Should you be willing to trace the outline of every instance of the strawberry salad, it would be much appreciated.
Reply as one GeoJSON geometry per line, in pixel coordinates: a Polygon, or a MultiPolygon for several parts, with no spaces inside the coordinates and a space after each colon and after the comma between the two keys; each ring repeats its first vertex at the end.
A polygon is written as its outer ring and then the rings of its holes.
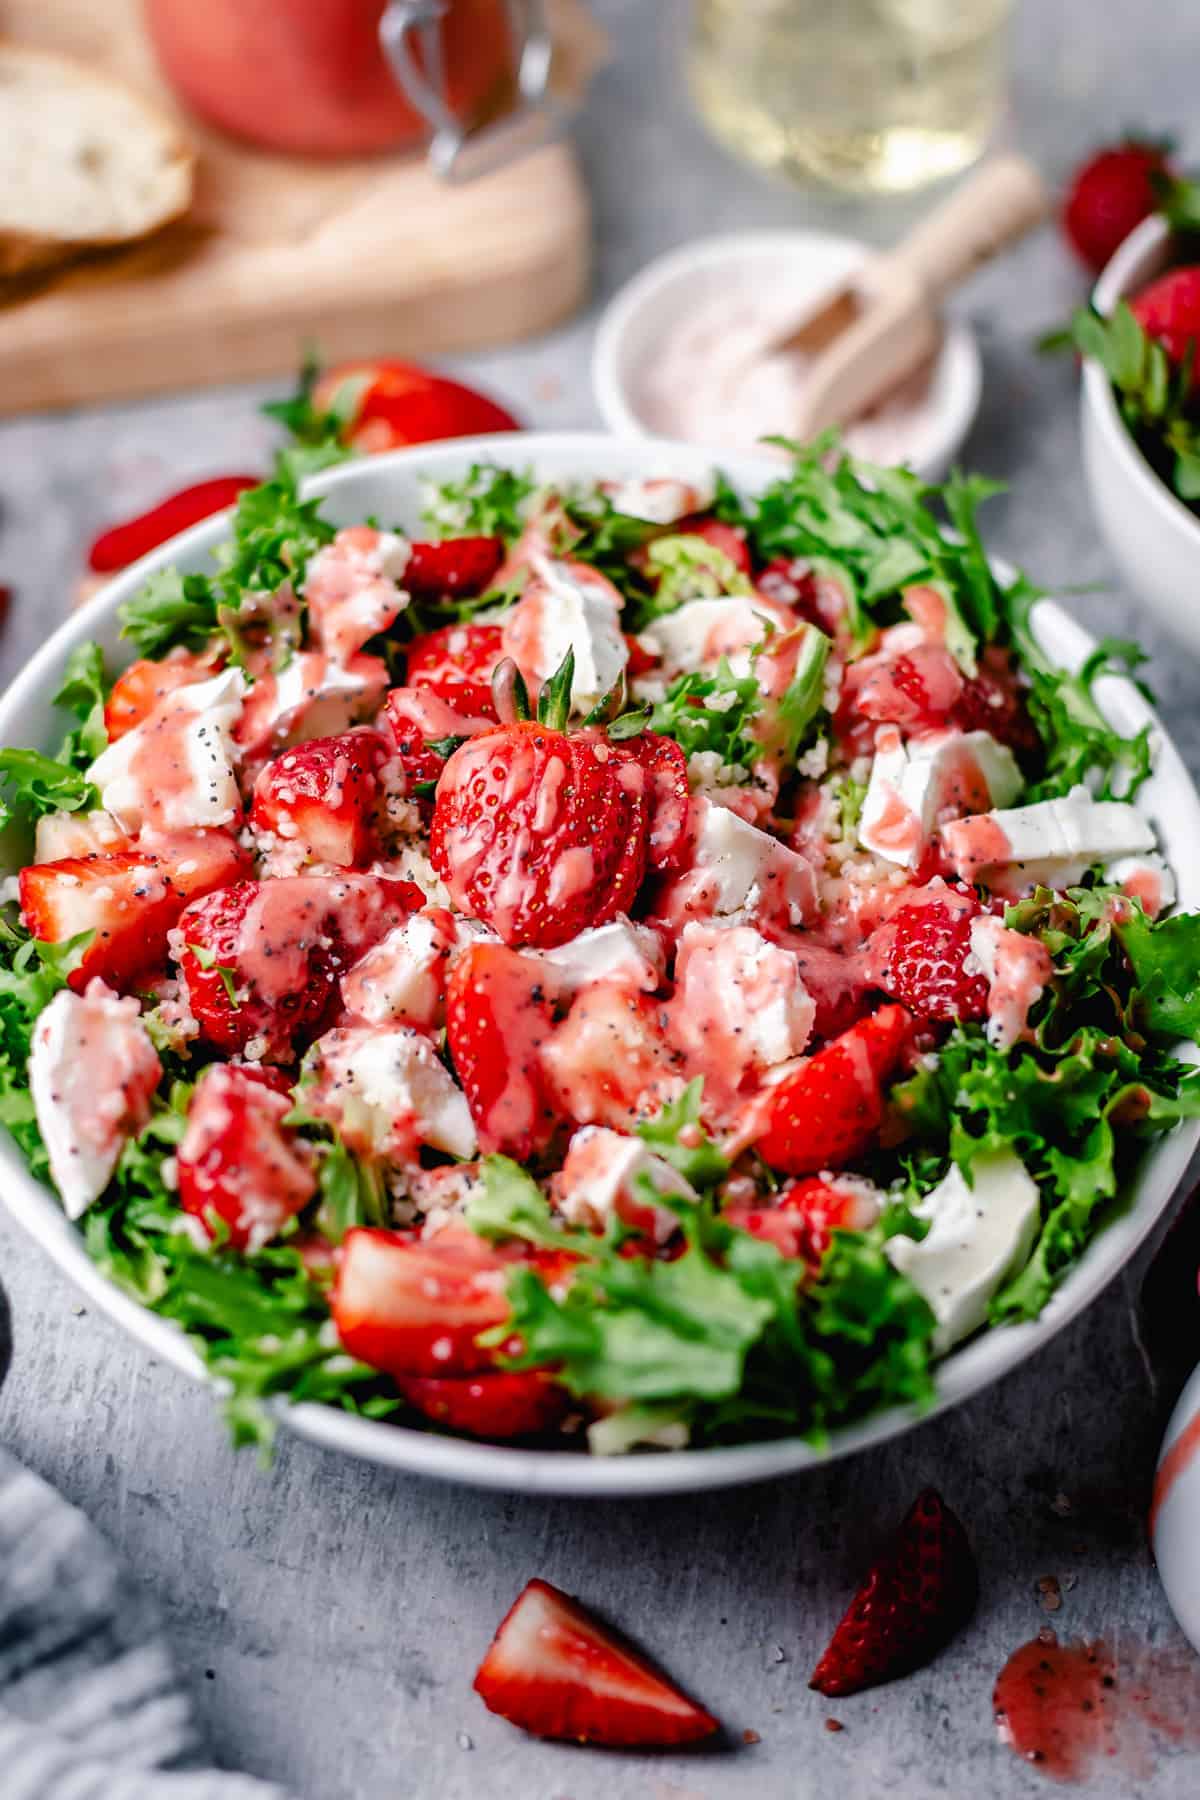
{"type": "Polygon", "coordinates": [[[1172,230],[1168,267],[1104,316],[1092,306],[1079,309],[1066,332],[1049,334],[1049,347],[1064,341],[1099,364],[1108,378],[1125,425],[1153,471],[1193,513],[1200,503],[1200,185],[1152,165],[1150,174],[1142,173],[1142,184],[1155,183],[1142,217],[1156,209],[1172,230]]]}
{"type": "Polygon", "coordinates": [[[1200,1029],[1200,918],[1181,912],[1138,791],[1154,760],[1150,733],[1120,736],[1095,704],[1095,680],[1136,664],[1130,645],[1104,642],[1075,675],[1051,666],[1032,629],[1033,585],[996,580],[974,521],[991,484],[959,477],[935,491],[907,472],[858,464],[824,441],[755,497],[670,477],[553,489],[490,464],[429,492],[419,535],[371,523],[337,529],[281,475],[242,494],[211,574],[159,571],[121,614],[134,659],[113,681],[95,644],[72,652],[56,702],[73,722],[58,753],[0,752],[11,820],[27,846],[0,945],[0,1117],[111,1279],[187,1331],[222,1387],[239,1438],[269,1436],[278,1395],[468,1434],[608,1452],[824,1431],[879,1404],[928,1402],[937,1359],[979,1331],[1035,1316],[1107,1217],[1146,1138],[1200,1112],[1200,1077],[1178,1052],[1200,1029]]]}

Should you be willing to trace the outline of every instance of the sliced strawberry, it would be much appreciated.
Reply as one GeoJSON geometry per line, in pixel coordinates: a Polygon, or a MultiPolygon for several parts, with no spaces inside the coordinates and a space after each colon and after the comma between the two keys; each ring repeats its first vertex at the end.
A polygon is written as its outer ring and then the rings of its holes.
{"type": "Polygon", "coordinates": [[[436,542],[412,542],[403,584],[416,599],[431,599],[473,597],[486,593],[505,555],[504,539],[498,536],[464,536],[436,542]]]}
{"type": "Polygon", "coordinates": [[[560,1424],[569,1404],[569,1396],[546,1373],[536,1370],[486,1372],[458,1377],[399,1376],[396,1383],[411,1406],[442,1426],[477,1437],[503,1440],[542,1435],[560,1424]]]}
{"type": "Polygon", "coordinates": [[[499,944],[483,942],[470,946],[452,967],[447,986],[446,1007],[447,1040],[456,1073],[468,1101],[484,1153],[503,1152],[523,1162],[549,1145],[556,1127],[556,1115],[545,1090],[537,1052],[551,1029],[552,1006],[545,973],[536,960],[499,944]]]}
{"type": "Polygon", "coordinates": [[[1036,750],[1040,740],[1028,710],[1007,650],[997,645],[984,648],[976,675],[964,679],[962,692],[951,713],[949,723],[962,731],[985,730],[994,738],[1018,752],[1036,750]]]}
{"type": "Polygon", "coordinates": [[[866,1184],[841,1187],[835,1182],[809,1176],[786,1187],[774,1206],[762,1208],[727,1208],[723,1216],[732,1224],[774,1244],[787,1256],[802,1259],[814,1272],[819,1268],[836,1230],[862,1230],[871,1223],[879,1211],[866,1184]]]}
{"type": "Polygon", "coordinates": [[[971,926],[982,910],[975,896],[964,889],[948,889],[943,900],[932,896],[902,906],[873,934],[867,955],[874,985],[891,998],[903,1003],[918,1019],[947,1021],[981,1019],[987,1011],[989,980],[979,968],[968,974],[966,966],[971,953],[971,926]]]}
{"type": "Polygon", "coordinates": [[[350,1355],[393,1377],[463,1377],[494,1366],[496,1353],[477,1344],[478,1335],[504,1323],[510,1314],[505,1282],[509,1266],[525,1254],[517,1246],[498,1251],[461,1224],[452,1222],[428,1240],[412,1232],[355,1227],[346,1235],[330,1308],[341,1342],[350,1355]]]}
{"type": "Polygon", "coordinates": [[[682,520],[672,529],[676,532],[703,539],[728,558],[741,573],[750,576],[752,569],[752,558],[745,527],[727,524],[710,516],[682,520]]]}
{"type": "Polygon", "coordinates": [[[437,783],[457,742],[487,729],[493,709],[482,715],[466,715],[434,689],[416,685],[390,689],[384,702],[384,719],[405,778],[408,792],[427,802],[426,811],[432,813],[432,787],[437,783]]]}
{"type": "Polygon", "coordinates": [[[408,686],[429,689],[461,713],[492,719],[496,718],[490,679],[502,655],[501,628],[498,624],[474,623],[446,626],[411,640],[405,651],[408,686]]]}
{"type": "Polygon", "coordinates": [[[963,691],[963,676],[949,651],[939,644],[924,644],[895,656],[872,656],[848,670],[842,690],[839,712],[851,707],[860,718],[895,724],[906,730],[929,730],[945,724],[963,691]]]}
{"type": "Polygon", "coordinates": [[[962,1524],[933,1488],[920,1493],[893,1542],[859,1588],[810,1679],[809,1686],[831,1697],[841,1697],[885,1682],[924,1666],[962,1628],[974,1609],[978,1593],[978,1571],[962,1524]]]}
{"type": "Polygon", "coordinates": [[[130,665],[116,680],[104,708],[104,724],[111,744],[146,719],[165,696],[180,687],[206,680],[214,674],[217,666],[213,657],[177,650],[161,661],[139,660],[130,665]]]}
{"type": "Polygon", "coordinates": [[[293,1106],[285,1079],[274,1070],[213,1063],[202,1071],[189,1104],[186,1130],[177,1152],[180,1203],[185,1211],[201,1219],[213,1235],[212,1215],[223,1221],[233,1248],[259,1247],[275,1237],[286,1221],[302,1209],[317,1189],[312,1162],[296,1133],[282,1123],[293,1106]]]}
{"type": "Polygon", "coordinates": [[[764,1096],[766,1125],[755,1146],[769,1166],[798,1176],[842,1167],[864,1153],[876,1139],[883,1119],[882,1084],[893,1074],[912,1037],[913,1018],[902,1006],[885,1006],[829,1042],[764,1096]]]}
{"type": "Polygon", "coordinates": [[[232,837],[220,830],[157,835],[153,849],[102,853],[32,865],[20,871],[19,886],[21,917],[33,935],[46,942],[61,942],[88,931],[96,934],[69,982],[79,992],[93,976],[99,976],[118,990],[133,985],[137,978],[166,969],[168,934],[191,900],[239,878],[249,868],[249,859],[232,837]]]}
{"type": "Polygon", "coordinates": [[[645,647],[641,639],[631,633],[623,633],[627,651],[626,675],[629,681],[648,673],[658,666],[660,657],[645,647]]]}
{"type": "Polygon", "coordinates": [[[775,605],[789,608],[796,617],[816,626],[832,639],[841,651],[850,651],[855,647],[856,619],[852,584],[847,576],[830,563],[814,564],[806,557],[779,556],[771,561],[754,580],[757,593],[775,605]]]}
{"type": "Polygon", "coordinates": [[[531,1580],[502,1621],[473,1682],[488,1709],[535,1736],[615,1747],[666,1748],[707,1738],[719,1731],[719,1721],[679,1690],[635,1648],[603,1626],[575,1600],[542,1579],[531,1580]]]}
{"type": "Polygon", "coordinates": [[[655,873],[673,873],[683,867],[690,852],[691,803],[686,754],[674,739],[651,732],[645,732],[622,743],[623,752],[638,761],[647,776],[648,835],[646,842],[646,862],[655,873]]]}
{"type": "Polygon", "coordinates": [[[310,740],[273,758],[258,774],[249,821],[256,831],[271,834],[284,843],[302,845],[308,860],[352,868],[368,861],[374,851],[374,818],[378,792],[377,771],[388,750],[381,736],[366,729],[327,738],[310,740]]]}
{"type": "Polygon", "coordinates": [[[424,896],[413,883],[350,872],[342,877],[299,877],[235,883],[190,906],[179,920],[178,960],[193,1014],[205,1040],[232,1055],[258,1039],[264,1060],[290,1061],[323,1026],[335,1002],[339,977],[395,923],[424,904],[424,896]]]}

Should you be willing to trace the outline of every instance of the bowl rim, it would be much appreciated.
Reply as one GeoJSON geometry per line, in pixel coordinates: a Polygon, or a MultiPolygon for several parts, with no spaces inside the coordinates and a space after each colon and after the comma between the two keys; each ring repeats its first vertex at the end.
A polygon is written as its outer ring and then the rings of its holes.
{"type": "MultiPolygon", "coordinates": [[[[1109,377],[1094,357],[1083,358],[1083,400],[1110,456],[1115,457],[1134,487],[1170,529],[1188,532],[1200,547],[1200,521],[1149,464],[1122,419],[1109,377]]],[[[1110,316],[1118,302],[1152,274],[1146,267],[1166,248],[1172,234],[1169,225],[1162,216],[1154,213],[1133,230],[1120,246],[1098,278],[1092,293],[1093,304],[1104,317],[1110,316]]]]}
{"type": "MultiPolygon", "coordinates": [[[[779,258],[795,253],[802,243],[871,254],[872,246],[848,233],[801,227],[777,227],[738,233],[721,233],[693,239],[652,259],[618,289],[603,309],[596,328],[590,364],[593,393],[607,430],[617,437],[651,438],[657,436],[643,421],[628,397],[621,369],[624,342],[642,310],[677,278],[761,254],[779,258]]],[[[926,475],[944,470],[964,442],[977,415],[982,395],[982,360],[975,332],[965,320],[948,319],[938,361],[950,399],[938,415],[939,429],[915,469],[926,475]]]]}
{"type": "MultiPolygon", "coordinates": [[[[315,1403],[277,1404],[278,1421],[311,1442],[402,1471],[503,1491],[593,1497],[646,1496],[712,1490],[800,1472],[896,1437],[979,1391],[1026,1360],[1098,1296],[1166,1212],[1200,1139],[1200,1120],[1190,1120],[1156,1142],[1130,1185],[1132,1190],[1035,1321],[988,1330],[938,1365],[935,1401],[923,1414],[906,1407],[887,1408],[831,1433],[824,1446],[789,1437],[724,1448],[690,1449],[608,1459],[562,1450],[525,1450],[446,1437],[416,1427],[371,1420],[315,1403]]],[[[436,476],[488,458],[518,468],[560,458],[595,472],[626,463],[649,473],[656,459],[670,456],[683,479],[717,466],[748,490],[779,476],[773,460],[655,439],[620,440],[600,431],[499,434],[407,449],[336,466],[305,483],[306,497],[323,497],[400,472],[436,476]]],[[[88,1256],[81,1232],[67,1219],[53,1190],[32,1178],[13,1139],[0,1131],[0,1193],[11,1215],[90,1300],[153,1354],[187,1375],[211,1383],[202,1363],[178,1327],[117,1288],[88,1256]]],[[[56,630],[0,698],[0,740],[11,736],[11,719],[27,705],[47,707],[69,648],[115,623],[116,608],[156,570],[213,548],[227,530],[228,511],[194,526],[117,576],[56,630]]],[[[1172,804],[1174,845],[1162,830],[1164,845],[1177,858],[1185,841],[1200,847],[1200,797],[1169,735],[1131,681],[1113,677],[1104,679],[1104,701],[1116,707],[1127,730],[1149,722],[1160,735],[1158,777],[1177,791],[1172,804]]],[[[1034,631],[1063,666],[1078,666],[1093,645],[1092,637],[1053,601],[1042,600],[1034,613],[1034,631]]],[[[1012,573],[997,559],[996,570],[1005,579],[1012,573]]]]}

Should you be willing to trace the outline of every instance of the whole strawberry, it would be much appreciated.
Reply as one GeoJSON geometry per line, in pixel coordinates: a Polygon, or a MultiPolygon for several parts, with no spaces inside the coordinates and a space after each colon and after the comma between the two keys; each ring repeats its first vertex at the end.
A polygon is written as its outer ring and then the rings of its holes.
{"type": "MultiPolygon", "coordinates": [[[[590,722],[566,729],[574,661],[571,651],[540,693],[536,718],[530,716],[529,698],[514,662],[504,659],[493,680],[499,726],[464,742],[449,759],[439,780],[430,837],[430,858],[458,908],[488,923],[507,944],[552,948],[632,907],[653,852],[662,867],[678,833],[674,765],[660,762],[667,741],[647,732],[637,742],[590,722]],[[672,822],[664,845],[663,818],[672,822]]],[[[669,751],[686,777],[682,753],[672,744],[669,751]]]]}
{"type": "Polygon", "coordinates": [[[1072,180],[1063,210],[1063,231],[1083,262],[1098,273],[1133,229],[1156,209],[1155,177],[1169,173],[1167,145],[1131,139],[1097,152],[1077,170],[1072,180]]]}
{"type": "Polygon", "coordinates": [[[1130,304],[1134,316],[1147,334],[1161,344],[1171,362],[1178,367],[1191,354],[1190,388],[1193,394],[1200,391],[1200,265],[1187,265],[1169,270],[1134,297],[1130,304]]]}
{"type": "Polygon", "coordinates": [[[924,1666],[955,1634],[972,1614],[978,1595],[978,1572],[962,1523],[932,1487],[920,1493],[894,1540],[857,1591],[810,1679],[810,1687],[831,1697],[842,1697],[885,1682],[924,1666]]]}

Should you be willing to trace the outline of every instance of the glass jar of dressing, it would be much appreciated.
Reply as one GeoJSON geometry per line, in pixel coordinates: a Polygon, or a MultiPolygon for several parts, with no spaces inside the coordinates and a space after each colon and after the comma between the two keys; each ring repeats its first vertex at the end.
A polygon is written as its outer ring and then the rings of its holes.
{"type": "Polygon", "coordinates": [[[979,155],[997,120],[1004,100],[1010,0],[693,0],[687,74],[698,109],[715,135],[743,158],[797,179],[818,178],[842,188],[881,192],[909,190],[961,170],[979,155]]]}

